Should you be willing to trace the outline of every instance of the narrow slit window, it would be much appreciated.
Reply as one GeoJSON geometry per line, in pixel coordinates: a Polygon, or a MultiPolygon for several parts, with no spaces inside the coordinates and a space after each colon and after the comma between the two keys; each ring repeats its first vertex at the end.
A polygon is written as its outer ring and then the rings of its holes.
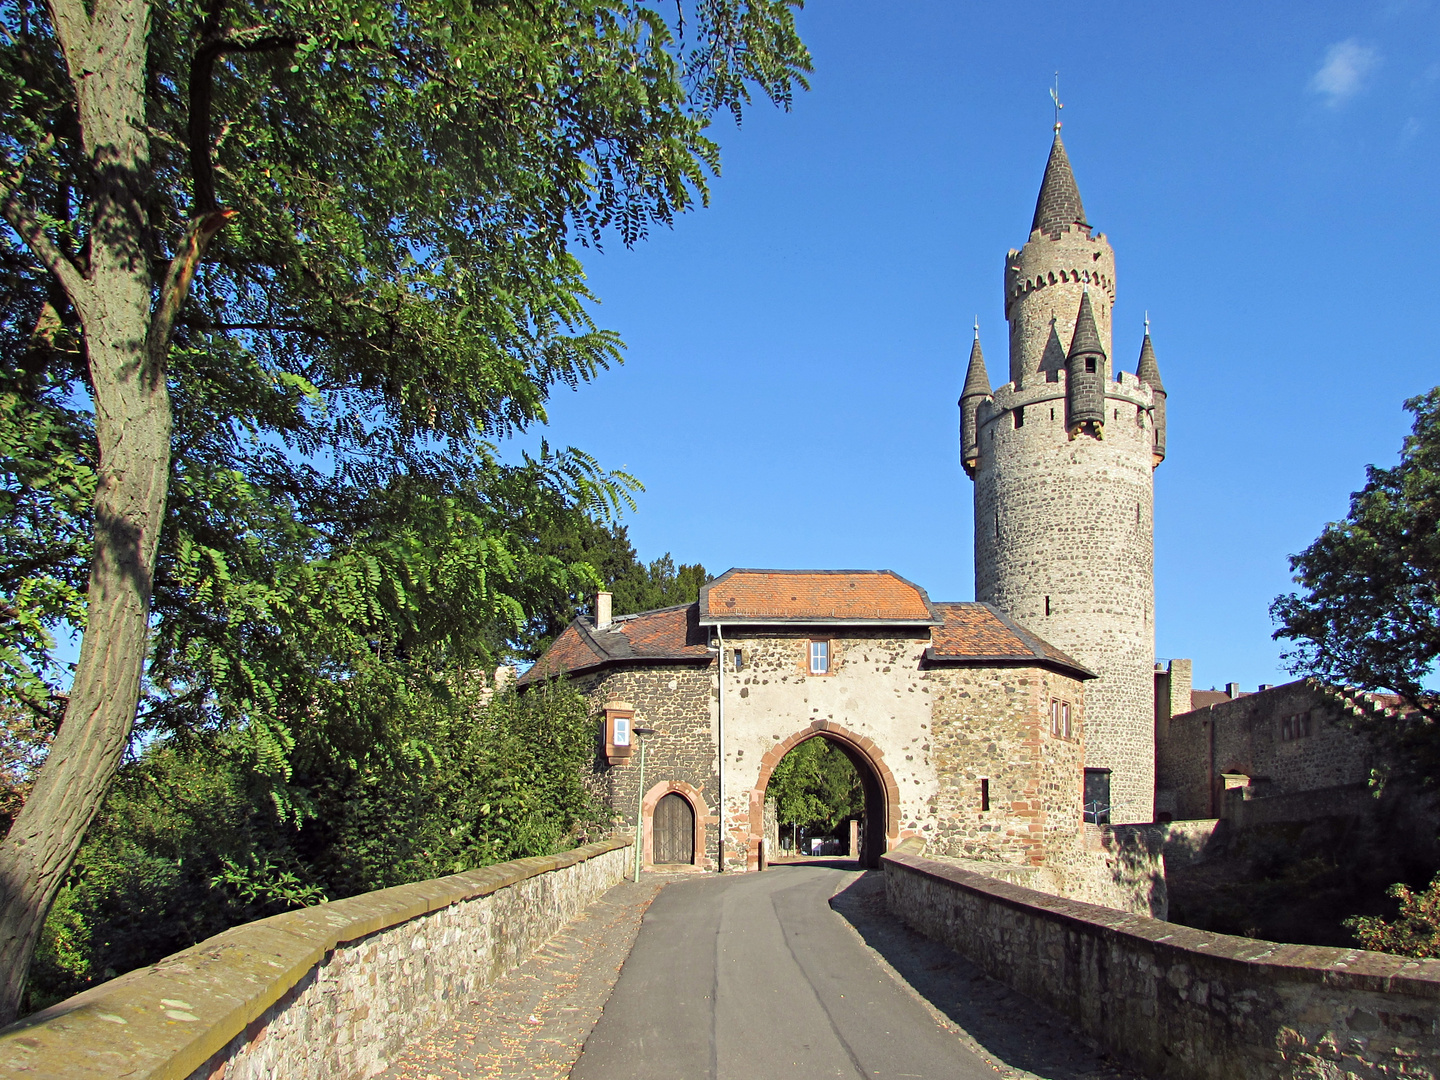
{"type": "Polygon", "coordinates": [[[980,781],[980,808],[982,812],[988,812],[990,809],[990,783],[988,778],[982,778],[980,781]]]}
{"type": "Polygon", "coordinates": [[[1056,418],[1055,413],[1055,409],[1052,407],[1050,410],[1050,418],[1053,422],[1056,418]]]}
{"type": "Polygon", "coordinates": [[[1000,530],[998,516],[998,512],[994,517],[994,534],[997,539],[1000,535],[1000,530]]]}
{"type": "Polygon", "coordinates": [[[1048,617],[1051,613],[1051,605],[1050,598],[1047,594],[1044,599],[1044,603],[1045,615],[1048,617]]]}
{"type": "Polygon", "coordinates": [[[738,648],[733,650],[733,671],[738,672],[743,671],[745,666],[743,650],[738,648]]]}
{"type": "Polygon", "coordinates": [[[1017,406],[1013,413],[1014,419],[1014,427],[1018,429],[1024,426],[1024,406],[1017,406]]]}

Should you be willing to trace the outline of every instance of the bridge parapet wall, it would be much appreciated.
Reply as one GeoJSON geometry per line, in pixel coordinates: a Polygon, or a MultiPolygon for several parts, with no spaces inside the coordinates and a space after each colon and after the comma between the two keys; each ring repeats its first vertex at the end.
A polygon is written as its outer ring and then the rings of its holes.
{"type": "Polygon", "coordinates": [[[889,909],[914,928],[972,960],[998,979],[1067,1015],[1112,1052],[1154,1076],[1182,1080],[1273,1080],[1295,1077],[1440,1076],[1440,960],[1417,960],[1359,950],[1282,944],[1206,932],[1051,895],[920,857],[908,842],[883,858],[889,909]]]}
{"type": "Polygon", "coordinates": [[[552,856],[525,859],[297,910],[228,930],[187,950],[68,999],[0,1032],[0,1075],[52,1080],[262,1080],[359,1080],[382,1071],[401,1048],[468,1005],[475,991],[523,962],[585,907],[624,877],[631,840],[619,837],[552,856]]]}

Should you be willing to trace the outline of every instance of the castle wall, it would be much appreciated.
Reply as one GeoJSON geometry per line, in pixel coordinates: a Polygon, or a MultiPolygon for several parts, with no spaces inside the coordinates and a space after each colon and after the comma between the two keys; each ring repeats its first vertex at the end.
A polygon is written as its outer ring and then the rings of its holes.
{"type": "MultiPolygon", "coordinates": [[[[1173,799],[1177,819],[1214,817],[1222,811],[1222,774],[1249,777],[1247,794],[1257,800],[1366,783],[1376,755],[1370,740],[1350,729],[1335,704],[1303,679],[1173,717],[1157,748],[1158,770],[1157,786],[1165,799],[1173,799]],[[1285,718],[1308,715],[1308,726],[1288,729],[1292,737],[1286,738],[1285,718]]],[[[1329,803],[1318,797],[1315,810],[1318,816],[1329,803]]]]}
{"type": "MultiPolygon", "coordinates": [[[[634,726],[653,728],[656,734],[646,737],[645,790],[650,791],[655,784],[668,781],[694,788],[713,813],[703,822],[705,840],[703,859],[696,860],[704,869],[718,868],[718,832],[714,809],[717,802],[715,664],[650,665],[612,669],[573,680],[599,712],[607,700],[623,700],[635,705],[634,726]]],[[[638,749],[625,764],[610,766],[605,761],[601,726],[597,724],[596,782],[598,792],[615,813],[618,827],[633,829],[641,796],[638,749]]]]}
{"type": "Polygon", "coordinates": [[[921,830],[934,854],[955,858],[990,860],[1036,867],[1077,846],[1081,828],[1083,692],[1078,681],[1034,667],[937,667],[931,671],[933,710],[933,750],[937,783],[933,804],[934,831],[921,830]],[[1071,704],[1072,735],[1069,739],[1051,734],[1050,700],[1059,699],[1071,704]],[[989,810],[982,807],[981,780],[988,781],[989,810]]]}
{"type": "Polygon", "coordinates": [[[928,631],[898,637],[894,631],[845,630],[842,638],[833,629],[753,630],[725,627],[726,654],[739,647],[744,655],[744,669],[735,673],[727,661],[725,715],[727,868],[744,869],[751,832],[751,802],[767,751],[821,720],[871,742],[893,777],[898,793],[898,819],[891,824],[892,833],[915,833],[930,828],[930,803],[937,784],[931,749],[931,673],[921,669],[924,650],[929,644],[928,631]],[[808,642],[818,639],[831,640],[831,675],[808,675],[808,642]]]}

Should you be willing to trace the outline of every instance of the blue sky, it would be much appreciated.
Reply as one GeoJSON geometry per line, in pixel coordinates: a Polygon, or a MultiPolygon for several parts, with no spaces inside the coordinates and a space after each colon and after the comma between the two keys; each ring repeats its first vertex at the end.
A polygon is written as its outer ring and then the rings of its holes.
{"type": "Polygon", "coordinates": [[[629,344],[628,362],[575,393],[557,392],[543,436],[635,473],[647,486],[627,524],[642,558],[670,553],[718,572],[730,567],[891,568],[925,586],[934,600],[973,598],[971,485],[958,466],[956,401],[977,313],[992,377],[1006,369],[1000,274],[1006,250],[1024,243],[1051,136],[1051,74],[1059,68],[1067,145],[1090,220],[1117,250],[1116,359],[1133,371],[1146,309],[1169,397],[1169,456],[1156,475],[1157,654],[1194,658],[1197,686],[1284,680],[1267,606],[1289,583],[1287,559],[1342,514],[1368,463],[1392,464],[1409,423],[1401,402],[1440,381],[1433,338],[1440,293],[1440,221],[1435,213],[1440,135],[1440,10],[1430,3],[986,4],[813,0],[799,22],[816,61],[812,87],[788,114],[760,106],[741,128],[717,125],[725,162],[710,205],[635,248],[583,253],[603,323],[629,344]]]}

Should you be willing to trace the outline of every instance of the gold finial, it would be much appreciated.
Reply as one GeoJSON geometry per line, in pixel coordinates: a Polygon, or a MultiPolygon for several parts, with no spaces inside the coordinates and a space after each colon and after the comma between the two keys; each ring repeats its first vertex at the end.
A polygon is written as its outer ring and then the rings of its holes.
{"type": "Polygon", "coordinates": [[[1058,87],[1058,69],[1055,73],[1055,82],[1054,86],[1050,91],[1050,95],[1054,104],[1055,114],[1054,131],[1058,134],[1061,128],[1060,111],[1064,107],[1059,98],[1058,87]]]}

